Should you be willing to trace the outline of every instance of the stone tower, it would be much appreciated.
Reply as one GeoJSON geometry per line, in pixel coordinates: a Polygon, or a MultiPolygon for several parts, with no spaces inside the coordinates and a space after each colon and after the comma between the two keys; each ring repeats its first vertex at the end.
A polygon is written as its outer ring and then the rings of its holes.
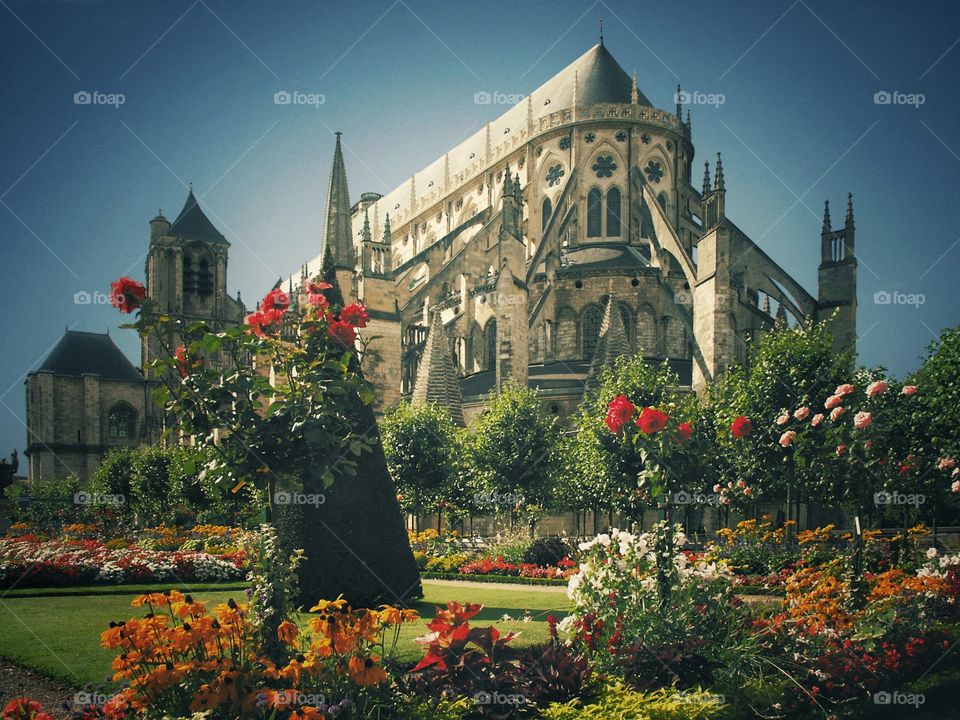
{"type": "MultiPolygon", "coordinates": [[[[227,269],[229,242],[215,227],[200,207],[191,187],[183,208],[172,224],[160,213],[150,221],[150,240],[145,270],[147,293],[154,309],[186,324],[196,321],[205,321],[215,332],[242,322],[245,312],[242,302],[227,295],[227,269]]],[[[145,370],[150,361],[162,356],[181,343],[172,331],[165,341],[167,352],[155,338],[143,339],[141,347],[142,363],[145,370]]],[[[209,358],[216,363],[219,358],[209,358]]]]}
{"type": "Polygon", "coordinates": [[[324,264],[334,267],[337,282],[342,295],[348,303],[357,298],[357,290],[355,281],[356,263],[356,256],[354,248],[348,185],[341,145],[341,133],[337,131],[335,149],[328,187],[324,220],[323,254],[324,264]]]}
{"type": "Polygon", "coordinates": [[[462,407],[462,398],[456,371],[453,364],[450,345],[444,329],[440,311],[434,311],[423,351],[411,400],[413,405],[438,404],[446,408],[455,424],[461,427],[465,425],[462,407]]]}
{"type": "Polygon", "coordinates": [[[498,241],[498,253],[499,269],[496,277],[493,301],[496,318],[495,375],[497,388],[511,380],[526,388],[528,378],[529,328],[527,315],[528,291],[526,283],[526,252],[521,228],[522,200],[519,176],[512,178],[509,166],[504,170],[504,181],[501,205],[501,224],[498,241]]]}
{"type": "Polygon", "coordinates": [[[829,200],[825,201],[823,224],[821,235],[821,260],[818,270],[817,318],[822,319],[834,318],[832,326],[835,350],[855,348],[856,338],[857,286],[857,262],[855,252],[855,232],[852,197],[849,193],[844,225],[838,229],[832,229],[829,208],[829,200]]]}

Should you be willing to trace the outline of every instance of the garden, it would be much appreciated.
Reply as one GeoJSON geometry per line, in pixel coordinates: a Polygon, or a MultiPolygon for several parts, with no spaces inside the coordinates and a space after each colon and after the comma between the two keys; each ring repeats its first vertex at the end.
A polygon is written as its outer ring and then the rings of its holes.
{"type": "Polygon", "coordinates": [[[608,371],[563,428],[528,389],[507,385],[469,431],[454,426],[444,408],[400,403],[376,423],[363,370],[367,313],[360,304],[346,304],[331,283],[308,283],[298,298],[271,291],[242,327],[215,332],[201,324],[181,326],[153,309],[138,282],[123,277],[110,296],[137,332],[159,338],[168,351],[153,367],[168,434],[165,446],[112,452],[86,485],[70,478],[6,490],[17,519],[0,541],[0,657],[71,689],[62,706],[37,702],[27,686],[5,688],[3,719],[263,718],[271,720],[600,719],[951,717],[960,680],[959,446],[960,333],[945,331],[914,375],[899,381],[834,351],[827,324],[779,325],[750,346],[750,363],[723,373],[701,397],[682,390],[669,368],[626,357],[608,371]],[[573,516],[575,533],[545,532],[550,516],[573,516]]]}

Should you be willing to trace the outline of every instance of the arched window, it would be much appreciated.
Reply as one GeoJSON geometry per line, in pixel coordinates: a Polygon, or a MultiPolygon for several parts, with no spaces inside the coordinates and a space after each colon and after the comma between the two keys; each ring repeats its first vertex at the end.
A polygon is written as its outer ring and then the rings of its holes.
{"type": "Polygon", "coordinates": [[[616,187],[611,187],[607,193],[607,206],[606,235],[609,237],[619,237],[621,234],[621,191],[616,187]]]}
{"type": "Polygon", "coordinates": [[[665,192],[660,192],[657,197],[658,202],[663,210],[666,211],[667,209],[667,196],[665,192]]]}
{"type": "Polygon", "coordinates": [[[187,293],[192,293],[196,291],[197,285],[197,277],[193,265],[193,259],[189,256],[183,256],[183,274],[182,281],[183,291],[187,293]]]}
{"type": "Polygon", "coordinates": [[[593,357],[598,342],[600,329],[602,321],[600,310],[595,307],[591,307],[584,311],[581,322],[582,332],[582,346],[584,359],[589,361],[593,357]]]}
{"type": "Polygon", "coordinates": [[[545,232],[551,216],[552,214],[552,203],[549,197],[545,197],[542,204],[542,224],[541,233],[545,232]]]}
{"type": "Polygon", "coordinates": [[[594,188],[589,191],[587,198],[587,237],[601,237],[601,229],[602,197],[600,188],[594,188]]]}
{"type": "Polygon", "coordinates": [[[136,412],[130,407],[124,404],[118,404],[111,409],[108,416],[108,433],[110,438],[115,439],[129,439],[135,437],[136,412]]]}
{"type": "Polygon", "coordinates": [[[494,370],[496,366],[497,338],[497,324],[496,320],[492,319],[486,324],[485,331],[485,346],[486,344],[484,369],[489,370],[494,370]]]}
{"type": "Polygon", "coordinates": [[[201,258],[198,263],[197,276],[197,290],[200,295],[206,296],[212,294],[213,290],[213,278],[206,258],[201,258]]]}

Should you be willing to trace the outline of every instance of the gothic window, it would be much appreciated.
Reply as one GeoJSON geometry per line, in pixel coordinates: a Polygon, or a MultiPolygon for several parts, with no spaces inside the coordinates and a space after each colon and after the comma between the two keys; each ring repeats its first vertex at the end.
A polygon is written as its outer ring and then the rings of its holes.
{"type": "Polygon", "coordinates": [[[183,276],[182,281],[183,291],[186,293],[191,293],[196,292],[197,286],[197,279],[196,272],[193,266],[193,261],[191,257],[185,256],[183,259],[183,276]]]}
{"type": "Polygon", "coordinates": [[[549,197],[545,197],[542,206],[542,228],[541,233],[545,232],[552,213],[552,204],[549,197]]]}
{"type": "Polygon", "coordinates": [[[197,292],[204,297],[213,293],[213,276],[206,258],[199,259],[196,275],[197,292]]]}
{"type": "Polygon", "coordinates": [[[549,168],[546,178],[549,186],[559,185],[561,179],[565,172],[561,164],[557,164],[549,168]]]}
{"type": "Polygon", "coordinates": [[[618,166],[611,155],[599,155],[592,167],[592,168],[598,178],[610,178],[618,166]]]}
{"type": "Polygon", "coordinates": [[[135,437],[135,432],[136,412],[130,407],[124,404],[119,404],[110,410],[108,417],[108,433],[110,438],[115,439],[130,439],[135,437]]]}
{"type": "Polygon", "coordinates": [[[602,195],[599,188],[592,188],[589,192],[587,198],[587,237],[601,237],[601,232],[602,195]]]}
{"type": "Polygon", "coordinates": [[[561,150],[565,150],[569,149],[571,142],[569,136],[565,136],[560,139],[559,143],[559,147],[561,150]]]}
{"type": "Polygon", "coordinates": [[[648,133],[643,133],[640,138],[642,143],[645,144],[649,144],[651,141],[651,137],[648,133]]]}
{"type": "Polygon", "coordinates": [[[649,181],[653,183],[659,183],[663,176],[663,169],[659,161],[650,160],[644,170],[649,181]]]}
{"type": "Polygon", "coordinates": [[[497,341],[497,324],[496,320],[492,319],[487,322],[485,329],[485,347],[484,370],[494,370],[496,367],[497,341]]]}
{"type": "Polygon", "coordinates": [[[625,142],[625,141],[627,137],[626,132],[622,131],[618,131],[615,136],[617,141],[620,142],[625,142]]]}
{"type": "Polygon", "coordinates": [[[582,336],[583,356],[585,360],[591,360],[595,352],[599,337],[600,329],[602,321],[600,310],[595,307],[591,307],[584,311],[581,324],[582,330],[582,336]]]}
{"type": "Polygon", "coordinates": [[[584,139],[586,143],[593,143],[595,139],[595,133],[591,132],[589,132],[584,135],[584,139]]]}
{"type": "Polygon", "coordinates": [[[606,235],[609,237],[619,237],[621,234],[621,191],[616,187],[611,187],[607,193],[607,202],[606,235]]]}

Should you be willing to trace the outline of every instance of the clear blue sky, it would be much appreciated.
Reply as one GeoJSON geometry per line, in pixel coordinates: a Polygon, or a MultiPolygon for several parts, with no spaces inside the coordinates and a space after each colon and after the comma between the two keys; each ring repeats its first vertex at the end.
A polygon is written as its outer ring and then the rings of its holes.
{"type": "Polygon", "coordinates": [[[734,3],[559,2],[418,2],[414,0],[339,2],[0,0],[0,144],[0,227],[4,350],[0,359],[0,455],[25,446],[23,379],[69,328],[110,332],[136,363],[138,343],[109,306],[74,303],[75,292],[107,291],[110,280],[126,272],[142,280],[149,220],[160,207],[171,220],[183,204],[190,180],[210,216],[231,242],[229,288],[251,303],[275,280],[318,253],[334,130],[342,130],[351,193],[389,190],[505,109],[473,102],[476,91],[526,94],[594,44],[602,16],[607,47],[657,106],[671,108],[678,78],[686,90],[724,94],[723,105],[692,108],[696,164],[723,151],[729,216],[815,294],[822,202],[829,196],[838,222],[847,192],[854,192],[859,259],[860,361],[903,375],[916,367],[925,348],[942,329],[960,322],[960,232],[955,215],[960,167],[960,8],[955,3],[758,0],[734,3]],[[320,107],[273,104],[275,91],[323,94],[320,107]],[[74,104],[77,91],[124,94],[120,107],[74,104]],[[874,304],[877,291],[923,294],[921,306],[874,304]],[[921,106],[874,103],[878,91],[924,94],[921,106]]]}

